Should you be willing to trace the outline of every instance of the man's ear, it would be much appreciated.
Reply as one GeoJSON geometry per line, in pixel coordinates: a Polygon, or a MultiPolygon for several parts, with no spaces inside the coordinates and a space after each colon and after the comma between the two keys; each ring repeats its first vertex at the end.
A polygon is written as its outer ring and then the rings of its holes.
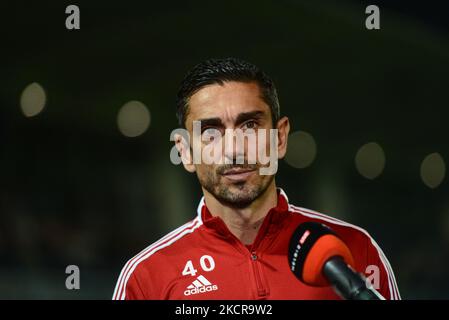
{"type": "Polygon", "coordinates": [[[190,145],[186,139],[185,137],[184,137],[180,134],[175,134],[174,136],[175,146],[179,153],[184,167],[188,172],[193,173],[196,171],[195,167],[193,163],[191,149],[190,150],[190,145]]]}
{"type": "Polygon", "coordinates": [[[277,123],[276,127],[278,131],[278,158],[280,159],[284,158],[285,155],[287,151],[287,147],[288,137],[290,129],[290,125],[289,120],[287,117],[282,117],[277,123]]]}

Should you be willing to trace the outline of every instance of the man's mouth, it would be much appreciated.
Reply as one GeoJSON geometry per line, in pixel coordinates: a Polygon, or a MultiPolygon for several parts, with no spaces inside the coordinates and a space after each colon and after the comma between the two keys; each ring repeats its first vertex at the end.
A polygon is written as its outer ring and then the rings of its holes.
{"type": "Polygon", "coordinates": [[[257,169],[243,168],[233,168],[227,170],[222,173],[223,176],[230,180],[234,181],[238,181],[245,180],[253,174],[256,170],[257,169]]]}

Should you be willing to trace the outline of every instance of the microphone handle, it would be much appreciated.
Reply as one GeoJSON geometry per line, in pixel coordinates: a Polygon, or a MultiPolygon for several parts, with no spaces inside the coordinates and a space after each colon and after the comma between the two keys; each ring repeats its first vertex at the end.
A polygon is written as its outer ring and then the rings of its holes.
{"type": "Polygon", "coordinates": [[[337,293],[343,298],[347,300],[385,300],[376,290],[367,287],[365,278],[356,272],[340,257],[333,257],[326,262],[323,268],[323,273],[332,285],[337,293]]]}

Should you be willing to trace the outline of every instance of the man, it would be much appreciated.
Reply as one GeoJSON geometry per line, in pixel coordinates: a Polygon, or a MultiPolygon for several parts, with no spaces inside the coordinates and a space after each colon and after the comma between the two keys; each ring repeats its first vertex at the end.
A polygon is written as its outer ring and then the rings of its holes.
{"type": "Polygon", "coordinates": [[[297,280],[290,270],[287,257],[290,237],[299,224],[309,221],[319,222],[331,227],[349,247],[354,257],[356,270],[369,276],[377,270],[372,285],[387,299],[400,299],[393,272],[389,263],[381,250],[367,232],[362,229],[326,215],[290,204],[284,191],[276,187],[275,172],[261,175],[261,170],[273,164],[249,161],[250,149],[254,144],[234,145],[233,131],[248,132],[274,132],[276,139],[262,139],[257,135],[257,150],[276,155],[275,162],[285,156],[290,125],[287,117],[280,117],[280,109],[274,82],[256,66],[238,59],[229,58],[208,60],[194,67],[183,80],[178,94],[177,113],[180,123],[192,137],[201,137],[199,151],[210,151],[211,146],[215,147],[217,163],[192,162],[194,152],[187,138],[179,134],[175,138],[176,147],[180,154],[185,170],[195,172],[201,185],[204,196],[199,205],[196,218],[170,233],[144,250],[133,258],[124,266],[116,286],[113,299],[340,299],[330,286],[320,287],[309,286],[297,280]],[[195,124],[199,124],[200,132],[195,131],[195,124]],[[208,132],[209,138],[204,137],[208,132]]]}

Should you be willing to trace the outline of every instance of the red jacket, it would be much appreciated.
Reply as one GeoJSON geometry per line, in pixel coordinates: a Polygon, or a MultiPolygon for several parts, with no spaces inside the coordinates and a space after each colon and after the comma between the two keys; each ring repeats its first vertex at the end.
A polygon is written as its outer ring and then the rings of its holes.
{"type": "Polygon", "coordinates": [[[229,230],[221,218],[212,216],[204,203],[204,197],[199,204],[197,217],[159,240],[145,249],[126,263],[120,275],[112,299],[233,299],[237,300],[268,299],[339,299],[331,287],[311,287],[299,281],[290,270],[287,257],[290,237],[298,225],[307,221],[314,221],[322,223],[332,228],[349,247],[354,257],[356,270],[368,276],[378,274],[378,281],[371,281],[376,289],[387,299],[401,299],[391,266],[380,248],[366,231],[358,227],[320,213],[288,204],[287,195],[279,188],[278,205],[268,212],[253,244],[249,246],[242,244],[229,230]]]}

